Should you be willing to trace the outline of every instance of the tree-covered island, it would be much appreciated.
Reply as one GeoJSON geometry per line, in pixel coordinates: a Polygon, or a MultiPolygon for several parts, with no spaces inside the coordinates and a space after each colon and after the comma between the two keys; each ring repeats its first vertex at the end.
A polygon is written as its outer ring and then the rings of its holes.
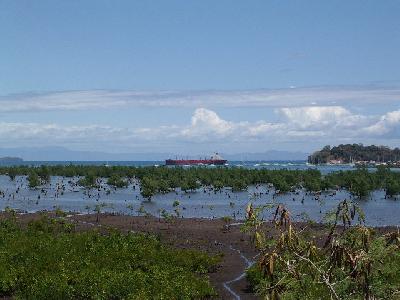
{"type": "Polygon", "coordinates": [[[387,164],[395,166],[400,166],[400,149],[397,147],[393,149],[386,146],[378,146],[374,145],[366,146],[362,144],[340,144],[340,145],[332,147],[328,145],[321,150],[315,152],[308,157],[308,162],[312,164],[325,164],[329,163],[334,164],[347,164],[351,163],[366,164],[370,163],[375,164],[387,164]]]}

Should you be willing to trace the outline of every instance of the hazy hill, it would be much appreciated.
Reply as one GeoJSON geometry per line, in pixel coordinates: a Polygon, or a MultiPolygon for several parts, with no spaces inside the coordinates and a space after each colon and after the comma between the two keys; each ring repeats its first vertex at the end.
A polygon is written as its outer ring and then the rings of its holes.
{"type": "Polygon", "coordinates": [[[13,157],[7,156],[5,157],[0,157],[0,165],[7,164],[9,164],[22,163],[23,161],[24,160],[18,157],[13,157]]]}

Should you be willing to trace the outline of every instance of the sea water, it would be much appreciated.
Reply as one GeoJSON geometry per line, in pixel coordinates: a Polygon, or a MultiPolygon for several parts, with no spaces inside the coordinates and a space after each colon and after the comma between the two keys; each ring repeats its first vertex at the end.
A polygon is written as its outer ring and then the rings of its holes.
{"type": "MultiPolygon", "coordinates": [[[[291,193],[276,195],[274,189],[265,185],[251,186],[245,191],[233,192],[228,188],[218,191],[205,188],[201,188],[194,192],[187,193],[177,189],[173,192],[155,195],[150,201],[141,197],[139,189],[139,182],[134,180],[125,188],[111,188],[106,183],[106,179],[102,179],[100,189],[87,189],[77,186],[78,177],[68,178],[52,176],[50,183],[38,189],[30,189],[25,176],[17,176],[13,181],[7,176],[1,175],[0,180],[0,190],[2,194],[0,198],[0,211],[8,207],[24,212],[32,212],[58,209],[79,213],[93,213],[98,206],[104,212],[134,215],[142,215],[146,213],[156,216],[161,216],[163,211],[168,214],[179,217],[214,218],[229,217],[240,220],[245,218],[245,209],[249,202],[256,206],[271,204],[283,204],[288,208],[294,220],[310,220],[322,223],[327,213],[333,211],[339,202],[345,199],[354,200],[363,210],[366,217],[366,224],[373,226],[400,225],[400,200],[396,198],[386,198],[384,191],[374,191],[367,198],[355,199],[345,190],[327,192],[317,195],[301,190],[291,193]],[[176,201],[180,202],[178,206],[172,205],[176,201]]],[[[265,211],[264,216],[267,219],[271,218],[272,212],[265,211]]]]}

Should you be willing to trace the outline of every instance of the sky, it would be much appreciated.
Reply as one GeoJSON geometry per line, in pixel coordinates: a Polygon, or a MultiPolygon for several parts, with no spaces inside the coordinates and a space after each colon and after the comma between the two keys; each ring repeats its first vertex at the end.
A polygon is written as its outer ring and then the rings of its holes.
{"type": "Polygon", "coordinates": [[[400,1],[281,1],[207,1],[177,1],[35,0],[0,0],[0,148],[60,146],[75,150],[93,150],[109,152],[162,152],[208,154],[214,151],[230,153],[276,150],[311,152],[327,144],[358,143],[400,146],[400,1]]]}

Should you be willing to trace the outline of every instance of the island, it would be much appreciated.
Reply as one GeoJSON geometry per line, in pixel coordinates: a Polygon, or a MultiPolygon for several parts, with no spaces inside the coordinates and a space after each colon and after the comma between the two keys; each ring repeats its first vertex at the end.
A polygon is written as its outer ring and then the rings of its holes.
{"type": "Polygon", "coordinates": [[[22,158],[16,157],[0,157],[0,164],[6,165],[15,164],[19,164],[23,162],[24,160],[22,158]]]}
{"type": "Polygon", "coordinates": [[[320,150],[315,152],[308,157],[308,163],[313,164],[343,164],[368,165],[388,165],[394,167],[400,167],[400,149],[396,147],[397,148],[392,149],[386,146],[381,146],[373,145],[365,146],[362,144],[340,144],[340,145],[332,147],[328,145],[324,147],[320,150]]]}

